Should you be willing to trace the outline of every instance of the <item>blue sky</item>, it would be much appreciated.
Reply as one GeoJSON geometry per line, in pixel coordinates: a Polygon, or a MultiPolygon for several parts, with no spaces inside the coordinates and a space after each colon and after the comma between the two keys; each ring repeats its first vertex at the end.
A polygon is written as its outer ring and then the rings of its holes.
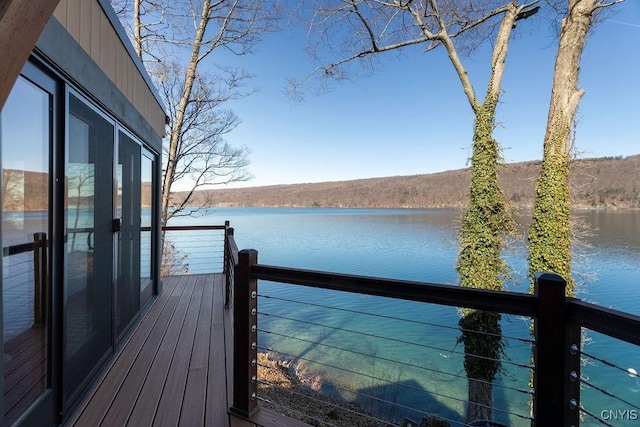
{"type": "MultiPolygon", "coordinates": [[[[286,94],[286,77],[303,77],[314,67],[304,50],[305,33],[300,29],[289,29],[281,32],[268,34],[251,55],[243,57],[218,57],[210,60],[241,67],[256,76],[249,84],[259,91],[246,98],[233,102],[230,106],[243,121],[227,138],[231,144],[246,144],[252,150],[250,170],[255,179],[232,186],[254,186],[343,180],[374,177],[430,173],[466,167],[470,156],[473,116],[460,84],[443,50],[423,53],[416,49],[381,57],[381,67],[373,75],[353,81],[333,84],[329,92],[317,94],[310,88],[302,102],[291,101],[286,94]]],[[[576,146],[580,157],[623,156],[640,154],[640,0],[627,0],[594,30],[583,53],[580,84],[586,91],[579,108],[576,146]]],[[[499,123],[495,136],[504,148],[504,158],[510,162],[541,159],[554,61],[557,46],[547,24],[533,24],[531,29],[526,21],[519,24],[510,45],[497,119],[499,123]]],[[[490,52],[488,47],[463,60],[479,96],[484,94],[490,52]]]]}

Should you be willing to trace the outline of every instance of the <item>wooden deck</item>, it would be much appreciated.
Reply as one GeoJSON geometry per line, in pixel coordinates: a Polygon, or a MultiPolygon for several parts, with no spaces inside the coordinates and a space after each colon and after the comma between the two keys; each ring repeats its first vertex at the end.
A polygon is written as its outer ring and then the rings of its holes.
{"type": "Polygon", "coordinates": [[[231,313],[224,309],[224,277],[219,274],[168,277],[163,279],[164,291],[154,302],[80,406],[64,425],[69,426],[203,426],[226,427],[300,425],[302,424],[261,409],[251,421],[242,420],[228,414],[233,387],[231,313]]]}
{"type": "Polygon", "coordinates": [[[30,405],[34,403],[46,387],[46,340],[44,328],[35,326],[27,329],[19,335],[7,342],[4,346],[5,357],[4,370],[4,425],[11,425],[30,405]]]}

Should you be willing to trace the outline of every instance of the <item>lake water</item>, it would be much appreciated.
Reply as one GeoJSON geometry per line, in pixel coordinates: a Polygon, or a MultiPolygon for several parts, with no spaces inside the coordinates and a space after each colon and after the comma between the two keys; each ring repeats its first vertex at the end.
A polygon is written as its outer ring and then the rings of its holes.
{"type": "MultiPolygon", "coordinates": [[[[353,398],[352,389],[365,394],[360,403],[377,413],[400,419],[407,415],[415,419],[421,418],[407,407],[437,413],[462,426],[466,396],[462,348],[456,344],[458,314],[455,308],[405,302],[261,282],[260,300],[260,329],[272,332],[260,334],[260,346],[298,357],[300,373],[326,392],[353,398]],[[392,409],[379,402],[378,397],[397,402],[404,406],[392,409]],[[359,367],[365,367],[371,377],[361,376],[359,367]],[[394,319],[374,317],[366,313],[383,314],[394,319]],[[320,306],[294,303],[290,301],[311,302],[320,306]],[[374,332],[370,335],[355,334],[351,331],[374,332]],[[326,306],[337,307],[341,310],[328,310],[326,306]],[[310,327],[312,323],[328,327],[310,327]]],[[[448,209],[220,208],[208,210],[198,218],[176,218],[171,224],[221,224],[228,219],[234,228],[238,247],[258,249],[260,263],[274,265],[456,285],[457,225],[460,211],[448,209]]],[[[576,280],[580,283],[579,297],[590,302],[640,315],[640,211],[585,211],[575,213],[587,227],[583,242],[574,248],[574,268],[576,280]]],[[[598,360],[584,359],[583,378],[625,399],[626,403],[612,399],[587,386],[582,389],[582,404],[590,413],[608,419],[618,411],[636,411],[640,403],[640,380],[628,375],[626,369],[633,367],[640,372],[640,352],[637,348],[588,332],[586,351],[621,368],[610,368],[598,360]]],[[[494,387],[495,418],[510,425],[529,425],[522,417],[528,414],[528,370],[520,367],[529,363],[528,320],[504,315],[502,332],[509,337],[504,368],[494,387]]],[[[512,269],[513,280],[506,286],[511,290],[526,293],[528,289],[525,237],[513,242],[505,255],[512,269]]],[[[615,426],[634,425],[638,422],[622,416],[609,422],[615,426]]],[[[582,425],[601,425],[585,413],[582,425]]],[[[526,212],[521,219],[524,230],[528,221],[526,212]]]]}

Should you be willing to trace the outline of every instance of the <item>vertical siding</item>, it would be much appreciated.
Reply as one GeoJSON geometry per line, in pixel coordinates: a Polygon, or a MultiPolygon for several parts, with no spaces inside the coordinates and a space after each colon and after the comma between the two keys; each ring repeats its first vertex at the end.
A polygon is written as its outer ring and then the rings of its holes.
{"type": "Polygon", "coordinates": [[[119,54],[116,57],[116,81],[118,86],[122,92],[127,97],[128,85],[128,81],[126,77],[128,61],[129,60],[128,56],[124,50],[120,50],[119,54]]]}
{"type": "Polygon", "coordinates": [[[58,5],[54,12],[54,16],[61,24],[67,28],[67,5],[68,1],[66,0],[60,0],[58,5]]]}
{"type": "Polygon", "coordinates": [[[115,77],[115,58],[118,53],[116,43],[117,38],[113,32],[111,25],[107,17],[103,14],[101,14],[100,25],[100,55],[98,64],[112,82],[117,83],[115,77]]]}
{"type": "Polygon", "coordinates": [[[99,4],[96,0],[61,0],[54,14],[55,18],[62,24],[83,49],[98,65],[108,77],[156,131],[160,135],[164,134],[165,124],[164,113],[136,66],[111,23],[99,4]]]}
{"type": "Polygon", "coordinates": [[[80,3],[80,18],[79,16],[80,22],[79,21],[80,29],[80,36],[79,43],[86,52],[91,52],[92,32],[91,30],[92,26],[92,9],[97,6],[93,1],[85,1],[80,3]]]}
{"type": "Polygon", "coordinates": [[[127,95],[130,99],[134,98],[135,84],[135,80],[137,73],[136,67],[132,64],[134,63],[129,63],[127,67],[128,75],[128,84],[127,95]]]}
{"type": "Polygon", "coordinates": [[[100,29],[100,25],[102,12],[99,6],[93,0],[92,3],[93,6],[91,12],[91,46],[89,51],[84,50],[94,59],[99,57],[100,53],[100,40],[101,36],[100,29]]]}

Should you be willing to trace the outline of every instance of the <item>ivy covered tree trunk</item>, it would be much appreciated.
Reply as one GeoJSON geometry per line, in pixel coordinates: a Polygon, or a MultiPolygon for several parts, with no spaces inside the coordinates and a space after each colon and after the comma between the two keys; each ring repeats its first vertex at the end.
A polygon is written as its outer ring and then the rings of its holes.
{"type": "MultiPolygon", "coordinates": [[[[536,272],[554,272],[563,277],[567,283],[566,291],[568,296],[574,296],[574,290],[575,284],[571,275],[570,222],[570,207],[571,203],[569,190],[570,154],[553,153],[546,147],[541,171],[535,185],[535,202],[532,222],[529,232],[529,273],[531,278],[531,291],[533,292],[534,279],[536,272]]],[[[560,133],[552,136],[552,145],[565,137],[560,133]]]]}
{"type": "MultiPolygon", "coordinates": [[[[459,234],[460,248],[457,265],[461,286],[480,289],[503,290],[502,278],[507,272],[506,264],[501,257],[501,253],[505,245],[503,236],[512,230],[511,213],[498,183],[499,145],[492,137],[497,97],[487,96],[486,103],[478,108],[474,127],[474,131],[469,204],[463,216],[459,234]]],[[[459,341],[465,345],[464,365],[469,382],[468,395],[467,422],[492,419],[492,383],[499,369],[503,345],[501,337],[500,314],[469,309],[461,309],[462,317],[459,323],[461,334],[459,341]]]]}
{"type": "Polygon", "coordinates": [[[585,43],[588,31],[592,24],[593,13],[600,7],[611,5],[616,2],[606,4],[597,0],[568,0],[567,14],[562,21],[559,44],[555,65],[551,99],[544,143],[543,161],[540,174],[536,183],[534,212],[529,233],[529,269],[532,292],[535,273],[545,271],[560,274],[567,282],[567,296],[573,296],[575,284],[571,274],[570,204],[569,178],[571,159],[571,130],[579,102],[584,92],[578,85],[580,59],[585,43]]]}
{"type": "MultiPolygon", "coordinates": [[[[295,99],[299,87],[315,74],[327,78],[343,78],[351,74],[350,64],[357,61],[368,63],[369,57],[415,45],[422,44],[426,52],[443,46],[475,116],[471,170],[470,202],[463,216],[459,233],[460,249],[457,268],[462,286],[484,289],[502,290],[501,281],[506,273],[506,266],[501,257],[505,236],[512,228],[512,219],[498,183],[499,146],[492,136],[495,116],[503,76],[510,37],[518,21],[529,18],[539,11],[538,0],[471,1],[465,0],[391,1],[368,0],[341,0],[322,3],[310,19],[311,51],[320,64],[310,74],[300,80],[291,82],[291,92],[295,99]],[[457,44],[474,48],[486,41],[492,45],[489,77],[484,103],[477,100],[473,83],[458,51],[457,44]],[[341,53],[341,58],[325,60],[325,52],[337,52],[341,53]],[[327,44],[332,45],[332,49],[316,49],[327,44]],[[345,34],[349,39],[343,40],[345,34]]],[[[465,346],[465,367],[469,381],[468,421],[492,419],[492,382],[500,366],[502,347],[498,314],[462,309],[461,332],[460,340],[465,346]],[[477,334],[470,330],[479,330],[489,334],[477,334]]]]}

